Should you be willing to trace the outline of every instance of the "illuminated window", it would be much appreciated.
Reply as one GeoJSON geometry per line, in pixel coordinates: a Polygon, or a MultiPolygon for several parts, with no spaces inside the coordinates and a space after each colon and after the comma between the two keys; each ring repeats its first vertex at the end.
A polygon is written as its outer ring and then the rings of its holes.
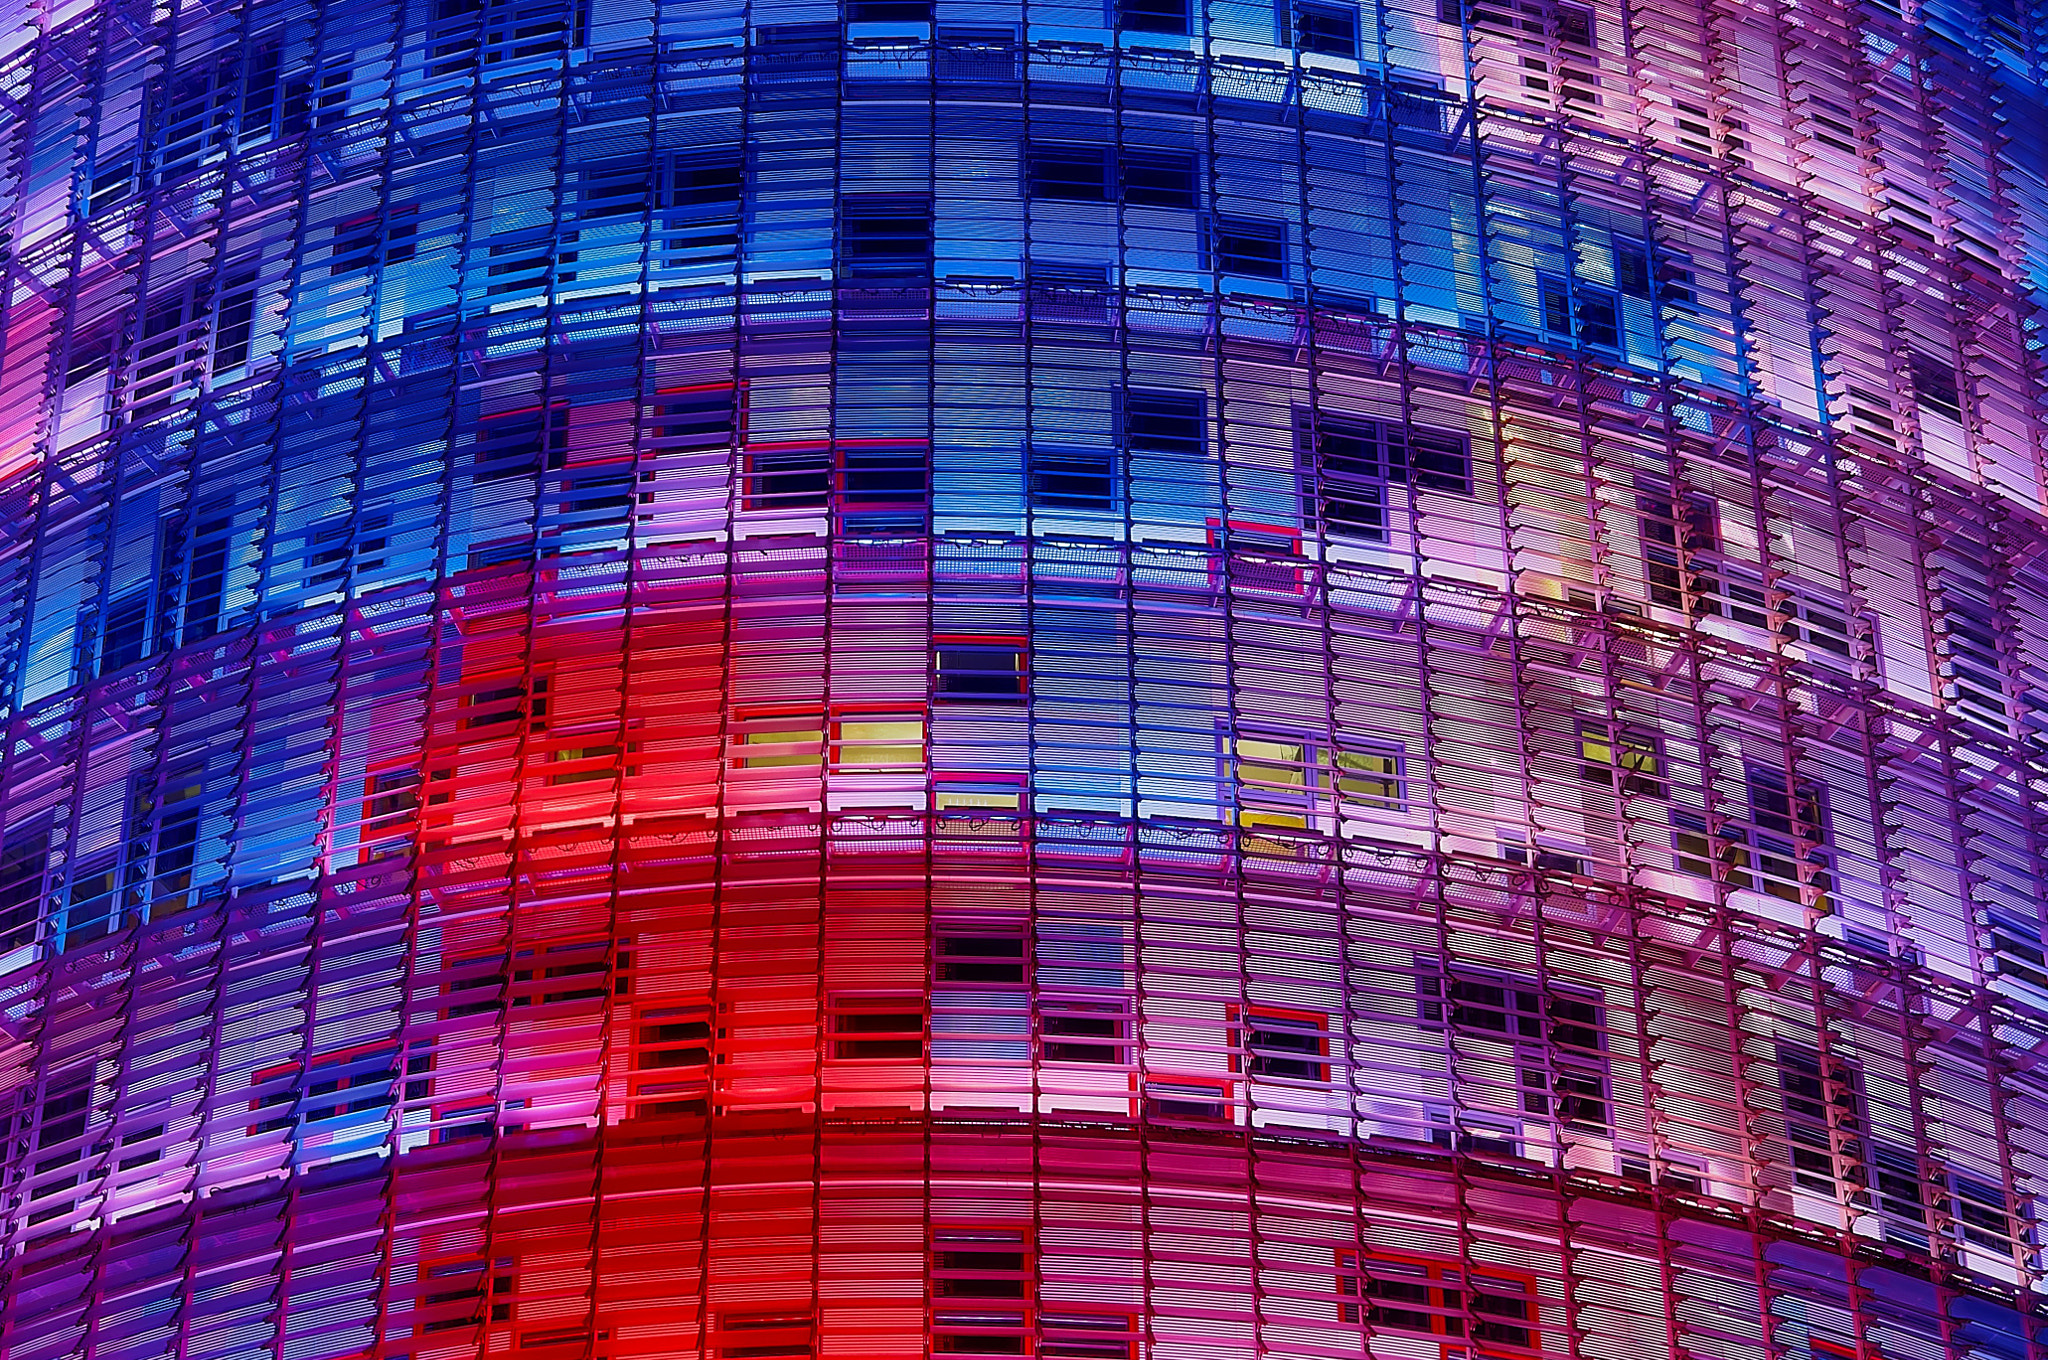
{"type": "Polygon", "coordinates": [[[1667,792],[1657,745],[1653,736],[1625,729],[1610,730],[1605,724],[1581,722],[1579,737],[1582,781],[1600,788],[1613,788],[1617,781],[1623,793],[1649,797],[1664,797],[1667,792]]]}
{"type": "Polygon", "coordinates": [[[944,813],[995,815],[1006,814],[1014,815],[1022,810],[1023,789],[1019,781],[1013,780],[947,776],[935,781],[933,793],[935,810],[944,813]]]}
{"type": "Polygon", "coordinates": [[[841,718],[835,725],[833,755],[835,768],[843,772],[869,772],[919,768],[924,764],[925,719],[921,713],[856,713],[841,718]]]}
{"type": "Polygon", "coordinates": [[[1390,747],[1377,749],[1355,746],[1334,751],[1336,787],[1341,800],[1367,807],[1390,810],[1400,809],[1405,803],[1404,756],[1400,750],[1390,747]]]}

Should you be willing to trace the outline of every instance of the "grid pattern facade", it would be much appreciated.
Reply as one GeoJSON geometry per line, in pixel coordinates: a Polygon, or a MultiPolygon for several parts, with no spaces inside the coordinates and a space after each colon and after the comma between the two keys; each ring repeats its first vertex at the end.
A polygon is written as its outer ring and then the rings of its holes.
{"type": "Polygon", "coordinates": [[[2048,1162],[2048,472],[2040,326],[2048,311],[2048,16],[2010,0],[1891,8],[1880,0],[1122,0],[1121,4],[659,0],[12,0],[0,40],[0,1353],[29,1360],[1028,1355],[1106,1360],[1359,1356],[1396,1360],[2042,1360],[2048,1272],[2036,1227],[2048,1162]]]}

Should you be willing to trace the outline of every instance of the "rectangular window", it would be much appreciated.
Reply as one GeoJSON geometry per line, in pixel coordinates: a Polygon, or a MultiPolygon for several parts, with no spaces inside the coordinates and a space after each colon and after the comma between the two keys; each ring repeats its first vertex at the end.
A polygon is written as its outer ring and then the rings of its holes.
{"type": "Polygon", "coordinates": [[[1951,420],[1961,421],[1962,417],[1960,386],[1955,368],[1950,360],[1933,358],[1915,350],[1910,353],[1910,371],[1914,391],[1919,405],[1951,420]]]}
{"type": "Polygon", "coordinates": [[[1114,450],[1077,448],[1051,449],[1033,447],[1031,458],[1030,490],[1032,507],[1043,509],[1113,511],[1118,503],[1118,478],[1114,450]]]}
{"type": "Polygon", "coordinates": [[[842,496],[850,510],[885,506],[923,506],[927,492],[926,456],[924,444],[887,448],[868,447],[843,449],[839,455],[842,496]]]}
{"type": "Polygon", "coordinates": [[[592,221],[623,219],[636,221],[643,217],[651,206],[651,181],[646,162],[639,158],[625,157],[584,164],[577,174],[581,218],[592,221]]]}
{"type": "MultiPolygon", "coordinates": [[[[660,390],[652,401],[645,428],[649,437],[662,451],[730,446],[734,441],[744,412],[736,409],[736,390],[733,384],[708,384],[660,390]]],[[[744,387],[737,392],[739,400],[744,402],[744,387]]]]}
{"type": "Polygon", "coordinates": [[[843,772],[875,772],[921,768],[924,763],[925,722],[922,713],[863,712],[845,714],[835,725],[833,755],[834,767],[843,772]]]}
{"type": "Polygon", "coordinates": [[[1133,147],[1125,150],[1122,162],[1123,199],[1129,205],[1178,209],[1194,209],[1199,203],[1199,183],[1194,155],[1158,149],[1133,147]]]}
{"type": "Polygon", "coordinates": [[[1019,701],[1027,696],[1026,650],[1021,640],[965,639],[939,641],[935,649],[936,695],[944,698],[989,701],[1019,701]]]}
{"type": "Polygon", "coordinates": [[[1569,290],[1562,281],[1539,275],[1540,318],[1542,330],[1554,337],[1570,340],[1574,333],[1569,290]]]}
{"type": "Polygon", "coordinates": [[[1082,202],[1104,202],[1108,200],[1111,178],[1109,153],[1105,148],[1068,144],[1032,142],[1027,153],[1027,178],[1029,195],[1033,198],[1082,202]]]}
{"type": "Polygon", "coordinates": [[[1121,31],[1173,35],[1186,35],[1190,32],[1188,0],[1118,0],[1118,26],[1121,31]]]}
{"type": "Polygon", "coordinates": [[[1617,239],[1614,243],[1614,270],[1617,289],[1624,295],[1647,299],[1652,296],[1652,280],[1648,249],[1640,244],[1617,239]]]}
{"type": "Polygon", "coordinates": [[[816,713],[760,713],[735,717],[732,732],[732,758],[735,769],[815,770],[821,765],[823,752],[822,718],[816,713]]]}
{"type": "Polygon", "coordinates": [[[1552,985],[1547,991],[1532,980],[1498,975],[1456,974],[1444,980],[1427,974],[1422,979],[1423,1015],[1445,1015],[1453,1038],[1476,1055],[1507,1063],[1516,1083],[1514,1093],[1482,1087],[1466,1091],[1467,1100],[1512,1106],[1518,1115],[1554,1118],[1586,1130],[1603,1131],[1609,1123],[1607,1062],[1604,1041],[1604,1008],[1596,996],[1552,985]],[[1431,998],[1441,988],[1442,1004],[1431,998]]]}
{"type": "Polygon", "coordinates": [[[387,265],[406,262],[414,259],[417,227],[417,205],[397,205],[385,210],[374,210],[346,219],[335,226],[333,248],[329,262],[329,275],[340,276],[369,273],[381,263],[387,265]]]}
{"type": "Polygon", "coordinates": [[[1300,417],[1298,440],[1307,468],[1304,516],[1326,535],[1381,541],[1387,536],[1388,484],[1401,483],[1464,495],[1471,491],[1471,455],[1467,439],[1458,433],[1361,418],[1325,416],[1319,413],[1300,417]]]}
{"type": "Polygon", "coordinates": [[[942,931],[935,940],[935,977],[938,982],[955,984],[1021,986],[1025,984],[1027,971],[1026,953],[1021,932],[974,932],[955,928],[942,931]]]}
{"type": "Polygon", "coordinates": [[[829,507],[834,475],[832,451],[825,445],[789,448],[748,448],[744,458],[744,507],[749,510],[793,510],[829,507]]]}
{"type": "Polygon", "coordinates": [[[1625,729],[1611,729],[1604,723],[1581,721],[1580,728],[1581,779],[1587,784],[1605,788],[1617,785],[1624,794],[1661,798],[1667,795],[1657,742],[1655,736],[1625,729]]]}
{"type": "Polygon", "coordinates": [[[657,182],[659,206],[666,211],[685,218],[736,217],[741,204],[744,184],[744,169],[737,152],[695,151],[661,166],[657,182]]]}
{"type": "Polygon", "coordinates": [[[1817,1050],[1781,1041],[1777,1047],[1786,1137],[1794,1186],[1834,1198],[1850,1193],[1863,1181],[1862,1100],[1856,1071],[1849,1063],[1830,1055],[1825,1063],[1817,1050]]]}
{"type": "Polygon", "coordinates": [[[928,197],[871,195],[846,198],[842,212],[841,258],[848,277],[875,280],[911,278],[929,273],[932,242],[932,206],[928,197]]]}
{"type": "Polygon", "coordinates": [[[850,0],[847,11],[849,21],[855,23],[930,23],[933,16],[932,0],[850,0]]]}
{"type": "Polygon", "coordinates": [[[1354,1249],[1339,1248],[1336,1257],[1341,1318],[1346,1321],[1357,1321],[1357,1307],[1343,1308],[1342,1297],[1365,1295],[1365,1320],[1376,1330],[1413,1333],[1432,1338],[1471,1338],[1482,1351],[1492,1347],[1530,1348],[1533,1340],[1531,1325],[1535,1320],[1530,1282],[1491,1272],[1471,1274],[1468,1291],[1466,1273],[1456,1264],[1391,1258],[1368,1253],[1362,1260],[1354,1249]]]}
{"type": "Polygon", "coordinates": [[[1043,1360],[1135,1360],[1138,1339],[1133,1318],[1127,1314],[1104,1314],[1063,1311],[1058,1313],[1042,1312],[1038,1320],[1040,1339],[1037,1355],[1043,1360]]]}
{"type": "Polygon", "coordinates": [[[1404,770],[1404,752],[1392,747],[1374,748],[1353,743],[1348,749],[1340,748],[1334,752],[1335,782],[1340,801],[1383,810],[1399,810],[1405,803],[1404,770]]]}
{"type": "Polygon", "coordinates": [[[1318,1013],[1260,1008],[1251,1008],[1244,1026],[1247,1070],[1255,1078],[1321,1082],[1330,1081],[1330,1040],[1328,1016],[1318,1013]]]}
{"type": "Polygon", "coordinates": [[[1122,413],[1125,444],[1132,449],[1188,460],[1200,460],[1206,451],[1205,398],[1201,393],[1132,391],[1125,392],[1122,413]]]}
{"type": "MultiPolygon", "coordinates": [[[[1699,579],[1700,566],[1693,561],[1694,555],[1719,551],[1719,509],[1711,497],[1690,492],[1675,498],[1667,489],[1651,489],[1637,495],[1638,525],[1644,547],[1646,576],[1651,602],[1665,608],[1687,609],[1689,583],[1695,597],[1717,594],[1719,586],[1711,576],[1699,579]]],[[[1706,612],[1704,599],[1698,612],[1706,612]]]]}
{"type": "Polygon", "coordinates": [[[1581,286],[1580,291],[1579,314],[1579,338],[1585,345],[1608,350],[1619,350],[1621,339],[1618,308],[1614,296],[1608,291],[1581,286]]]}
{"type": "Polygon", "coordinates": [[[1039,1008],[1040,1054],[1045,1061],[1109,1065],[1128,1063],[1128,1019],[1120,1003],[1048,997],[1041,999],[1039,1008]]]}
{"type": "Polygon", "coordinates": [[[1215,229],[1215,259],[1218,272],[1252,278],[1283,279],[1287,276],[1287,236],[1285,223],[1243,218],[1218,218],[1215,229]]]}
{"type": "Polygon", "coordinates": [[[922,995],[838,997],[832,999],[829,1017],[833,1056],[839,1060],[864,1061],[920,1061],[925,1054],[925,1013],[922,995]]]}
{"type": "Polygon", "coordinates": [[[1294,45],[1298,51],[1349,59],[1356,59],[1358,44],[1358,10],[1351,4],[1325,3],[1320,0],[1295,0],[1294,45]]]}
{"type": "Polygon", "coordinates": [[[932,1227],[929,1272],[932,1301],[932,1352],[939,1355],[1026,1355],[1029,1351],[1031,1303],[1036,1273],[1026,1228],[952,1224],[932,1227]]]}

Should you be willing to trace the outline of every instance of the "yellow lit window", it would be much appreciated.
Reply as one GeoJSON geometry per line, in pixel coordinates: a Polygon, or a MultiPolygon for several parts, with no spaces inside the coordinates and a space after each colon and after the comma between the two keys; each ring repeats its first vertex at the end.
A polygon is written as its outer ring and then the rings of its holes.
{"type": "Polygon", "coordinates": [[[1248,785],[1258,785],[1285,791],[1302,791],[1309,786],[1304,762],[1305,748],[1303,744],[1252,738],[1240,738],[1237,743],[1239,782],[1248,785]]]}
{"type": "Polygon", "coordinates": [[[873,714],[843,719],[837,725],[837,768],[848,771],[878,771],[920,767],[924,758],[924,719],[918,714],[873,714]]]}
{"type": "Polygon", "coordinates": [[[1625,731],[1621,732],[1618,743],[1611,740],[1605,727],[1588,727],[1581,730],[1582,779],[1589,784],[1602,785],[1609,784],[1618,766],[1623,792],[1652,797],[1664,796],[1660,762],[1655,745],[1648,737],[1625,731]]]}
{"type": "Polygon", "coordinates": [[[1021,808],[1021,791],[1014,785],[950,782],[940,784],[935,791],[935,807],[940,812],[960,811],[964,812],[1017,813],[1021,808]]]}
{"type": "Polygon", "coordinates": [[[1401,754],[1391,751],[1350,751],[1338,751],[1335,755],[1337,791],[1345,800],[1377,808],[1398,808],[1403,802],[1401,754]]]}

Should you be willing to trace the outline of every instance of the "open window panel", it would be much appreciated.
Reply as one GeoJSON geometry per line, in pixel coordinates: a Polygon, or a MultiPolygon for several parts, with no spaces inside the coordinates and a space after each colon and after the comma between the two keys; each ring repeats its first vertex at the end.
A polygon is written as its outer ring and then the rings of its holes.
{"type": "Polygon", "coordinates": [[[1734,890],[1759,892],[1822,914],[1832,911],[1830,897],[1833,887],[1828,803],[1822,785],[1787,775],[1782,768],[1758,763],[1744,764],[1744,799],[1723,801],[1716,827],[1698,813],[1673,810],[1675,864],[1680,872],[1721,881],[1734,890]]]}
{"type": "Polygon", "coordinates": [[[1211,590],[1291,602],[1307,596],[1313,577],[1313,567],[1303,553],[1303,535],[1299,528],[1287,525],[1211,517],[1207,523],[1211,590]]]}
{"type": "Polygon", "coordinates": [[[831,1057],[840,1062],[922,1062],[926,1052],[926,999],[919,993],[861,993],[841,992],[832,994],[828,1001],[827,1025],[831,1057]]]}
{"type": "Polygon", "coordinates": [[[1446,1360],[1454,1354],[1516,1355],[1537,1349],[1538,1289],[1533,1275],[1494,1265],[1468,1267],[1459,1262],[1340,1245],[1334,1252],[1334,1285],[1341,1322],[1364,1325],[1370,1332],[1444,1343],[1446,1360]]]}

